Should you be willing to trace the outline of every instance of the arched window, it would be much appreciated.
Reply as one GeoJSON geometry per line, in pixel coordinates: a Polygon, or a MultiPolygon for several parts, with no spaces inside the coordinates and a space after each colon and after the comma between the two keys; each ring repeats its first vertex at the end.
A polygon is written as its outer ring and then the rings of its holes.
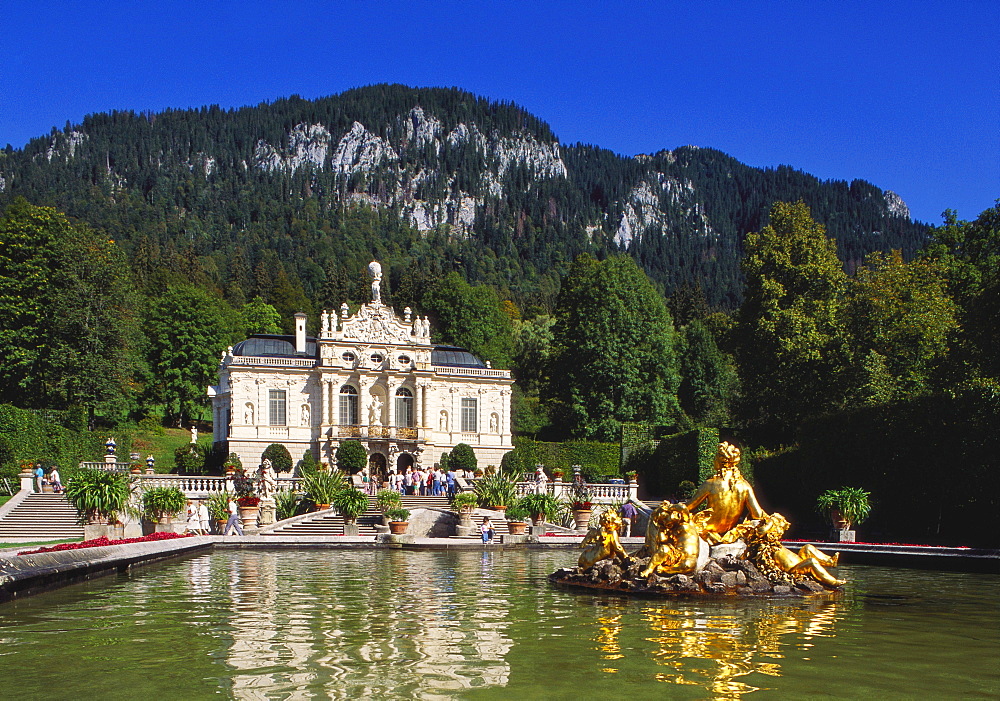
{"type": "Polygon", "coordinates": [[[414,401],[412,392],[407,388],[403,387],[396,390],[396,404],[395,409],[397,426],[410,427],[414,426],[414,401]]]}
{"type": "Polygon", "coordinates": [[[359,399],[357,389],[349,385],[344,385],[340,391],[339,416],[341,425],[359,425],[359,399]]]}

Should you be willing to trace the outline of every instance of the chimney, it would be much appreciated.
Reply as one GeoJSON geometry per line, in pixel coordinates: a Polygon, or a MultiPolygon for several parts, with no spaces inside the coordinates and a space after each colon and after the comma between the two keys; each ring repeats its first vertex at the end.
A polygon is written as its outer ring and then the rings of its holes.
{"type": "Polygon", "coordinates": [[[295,349],[296,353],[304,353],[306,350],[306,323],[307,315],[304,313],[300,312],[295,314],[295,349]]]}

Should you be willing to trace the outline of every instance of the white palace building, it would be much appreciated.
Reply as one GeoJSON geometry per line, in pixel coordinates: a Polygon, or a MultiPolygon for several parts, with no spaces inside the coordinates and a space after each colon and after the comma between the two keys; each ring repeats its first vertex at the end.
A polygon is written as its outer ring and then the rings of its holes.
{"type": "Polygon", "coordinates": [[[335,451],[343,440],[358,439],[367,448],[372,474],[385,474],[389,468],[403,469],[417,462],[426,468],[439,462],[441,455],[463,442],[473,447],[480,466],[499,465],[504,454],[511,450],[511,371],[494,369],[462,348],[432,344],[428,318],[414,317],[408,307],[400,317],[380,300],[381,266],[374,262],[368,268],[373,275],[372,300],[350,316],[346,302],[338,313],[323,311],[318,338],[306,337],[306,314],[295,314],[295,336],[257,334],[226,350],[221,360],[218,384],[207,389],[213,405],[214,442],[239,456],[245,466],[258,466],[264,448],[273,443],[285,444],[296,464],[309,449],[317,459],[333,464],[335,451]]]}

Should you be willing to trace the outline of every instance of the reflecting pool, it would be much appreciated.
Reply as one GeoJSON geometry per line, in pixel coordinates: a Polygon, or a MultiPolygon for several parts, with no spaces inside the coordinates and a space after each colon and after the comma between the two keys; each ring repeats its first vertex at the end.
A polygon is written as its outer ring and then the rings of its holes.
{"type": "Polygon", "coordinates": [[[552,588],[545,579],[552,570],[575,562],[576,552],[220,551],[0,605],[0,667],[7,696],[29,699],[101,698],[291,698],[646,699],[833,698],[989,698],[1000,693],[1000,576],[843,566],[838,570],[851,581],[843,599],[833,602],[774,601],[770,602],[631,600],[552,588]]]}

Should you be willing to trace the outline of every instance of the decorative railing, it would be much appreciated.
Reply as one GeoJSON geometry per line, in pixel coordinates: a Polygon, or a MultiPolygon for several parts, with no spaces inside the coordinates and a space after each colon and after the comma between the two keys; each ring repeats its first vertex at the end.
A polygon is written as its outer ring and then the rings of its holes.
{"type": "MultiPolygon", "coordinates": [[[[608,504],[638,499],[637,491],[638,487],[637,483],[615,484],[601,484],[585,483],[583,487],[589,495],[591,503],[608,504]]],[[[572,482],[551,481],[541,485],[534,481],[523,481],[517,483],[516,492],[518,497],[538,493],[540,489],[558,499],[562,498],[569,499],[573,496],[573,486],[572,482]]]]}
{"type": "MultiPolygon", "coordinates": [[[[194,476],[167,474],[141,475],[138,480],[140,487],[144,489],[155,487],[178,487],[187,497],[204,496],[225,491],[236,492],[231,478],[216,476],[194,476]]],[[[296,477],[278,476],[276,491],[296,491],[301,490],[303,478],[296,477]]]]}
{"type": "Polygon", "coordinates": [[[493,377],[497,378],[510,379],[512,373],[508,370],[482,368],[467,368],[455,367],[433,366],[434,374],[443,375],[474,377],[493,377]]]}
{"type": "Polygon", "coordinates": [[[278,367],[297,367],[308,368],[316,365],[316,359],[312,359],[271,357],[233,356],[229,362],[232,365],[248,365],[278,367]]]}
{"type": "Polygon", "coordinates": [[[341,425],[337,427],[338,436],[342,438],[375,438],[409,440],[416,440],[418,436],[416,427],[398,427],[367,425],[341,425]]]}

